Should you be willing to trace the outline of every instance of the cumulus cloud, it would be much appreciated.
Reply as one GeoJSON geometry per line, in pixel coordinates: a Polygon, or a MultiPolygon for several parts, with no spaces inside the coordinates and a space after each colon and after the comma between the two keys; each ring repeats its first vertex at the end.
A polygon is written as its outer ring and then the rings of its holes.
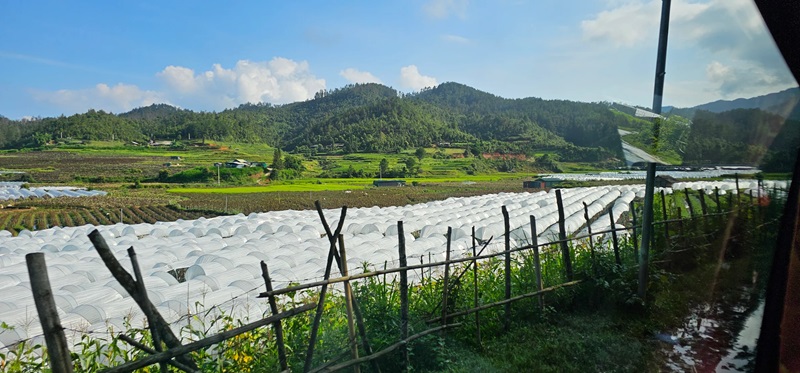
{"type": "MultiPolygon", "coordinates": [[[[694,48],[703,53],[695,53],[696,58],[706,58],[698,64],[706,67],[706,81],[717,94],[725,97],[761,94],[787,88],[795,84],[768,32],[752,0],[711,0],[701,1],[678,0],[672,2],[670,25],[670,48],[686,49],[694,48]]],[[[662,0],[634,0],[614,4],[612,9],[605,10],[582,22],[581,27],[584,40],[616,48],[656,48],[662,0]]]]}
{"type": "Polygon", "coordinates": [[[642,26],[649,26],[652,21],[651,8],[652,2],[647,4],[637,3],[625,4],[617,8],[600,12],[595,18],[581,21],[581,27],[584,39],[591,41],[604,41],[609,42],[615,46],[631,46],[639,43],[646,38],[646,33],[640,32],[643,28],[642,26]],[[647,17],[640,15],[647,14],[647,17]],[[643,12],[646,8],[647,12],[643,12]]]}
{"type": "Polygon", "coordinates": [[[169,101],[159,92],[141,89],[135,85],[130,85],[121,83],[111,86],[101,83],[91,88],[75,90],[60,90],[52,92],[45,92],[39,91],[33,92],[33,97],[37,100],[52,104],[64,109],[76,112],[81,112],[91,109],[100,109],[115,112],[125,112],[137,107],[147,106],[156,103],[168,103],[169,101]]]}
{"type": "Polygon", "coordinates": [[[411,65],[400,68],[400,83],[402,87],[409,88],[415,90],[419,90],[423,88],[436,86],[437,82],[436,78],[429,76],[422,75],[419,71],[416,65],[411,65]]]}
{"type": "MultiPolygon", "coordinates": [[[[616,47],[629,47],[653,42],[657,40],[658,27],[660,20],[661,7],[662,1],[658,0],[652,0],[648,2],[634,1],[620,4],[615,8],[598,13],[594,18],[582,21],[581,26],[584,39],[591,41],[607,42],[616,47]]],[[[708,10],[711,4],[693,3],[682,1],[674,1],[672,5],[670,15],[670,31],[672,36],[687,29],[685,23],[692,21],[700,14],[708,10]]]]}
{"type": "Polygon", "coordinates": [[[371,73],[365,71],[361,71],[354,68],[347,68],[347,69],[340,71],[339,75],[343,77],[352,83],[377,83],[382,84],[382,81],[371,73]]]}
{"type": "Polygon", "coordinates": [[[717,61],[713,61],[706,68],[706,75],[713,88],[723,96],[727,98],[731,97],[754,96],[753,92],[764,93],[770,93],[783,88],[787,88],[787,81],[779,75],[774,74],[763,68],[747,68],[725,65],[717,61]]]}
{"type": "Polygon", "coordinates": [[[269,61],[240,60],[232,68],[226,68],[219,64],[215,64],[208,70],[199,72],[187,67],[170,65],[154,75],[163,85],[163,90],[144,90],[135,85],[120,83],[114,86],[101,83],[92,88],[72,90],[62,90],[46,92],[38,91],[31,93],[35,99],[55,105],[67,110],[79,112],[92,108],[118,112],[156,103],[167,103],[200,110],[221,110],[245,103],[265,102],[281,104],[311,99],[318,92],[326,87],[325,80],[313,75],[306,60],[298,62],[286,58],[276,57],[269,61]]]}
{"type": "Polygon", "coordinates": [[[464,37],[457,35],[449,34],[445,34],[440,36],[441,40],[449,43],[460,44],[466,45],[471,43],[471,40],[465,37],[464,37]]]}
{"type": "Polygon", "coordinates": [[[449,17],[451,15],[455,15],[461,18],[466,18],[466,12],[469,2],[468,0],[431,0],[423,5],[423,10],[429,17],[441,19],[449,17]]]}
{"type": "Polygon", "coordinates": [[[281,104],[305,100],[313,97],[315,93],[326,88],[325,80],[318,78],[312,74],[306,61],[299,62],[277,56],[269,61],[260,61],[240,60],[231,68],[225,68],[219,64],[214,64],[210,70],[198,73],[191,69],[179,66],[169,66],[157,74],[166,86],[168,92],[178,95],[184,100],[212,105],[216,110],[248,102],[252,103],[265,102],[281,104]]]}

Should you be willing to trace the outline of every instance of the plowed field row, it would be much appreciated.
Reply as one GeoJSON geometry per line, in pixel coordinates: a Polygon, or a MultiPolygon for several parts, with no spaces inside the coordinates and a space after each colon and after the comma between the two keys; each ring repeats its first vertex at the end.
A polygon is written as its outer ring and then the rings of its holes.
{"type": "Polygon", "coordinates": [[[32,231],[56,227],[66,227],[81,226],[86,224],[97,225],[108,225],[120,222],[120,211],[122,215],[122,221],[127,224],[152,223],[159,221],[174,221],[179,219],[190,220],[204,216],[209,217],[213,216],[206,213],[179,210],[166,206],[155,205],[153,206],[142,206],[118,208],[65,208],[57,209],[43,208],[9,209],[0,210],[0,230],[6,230],[16,235],[23,229],[32,231]]]}

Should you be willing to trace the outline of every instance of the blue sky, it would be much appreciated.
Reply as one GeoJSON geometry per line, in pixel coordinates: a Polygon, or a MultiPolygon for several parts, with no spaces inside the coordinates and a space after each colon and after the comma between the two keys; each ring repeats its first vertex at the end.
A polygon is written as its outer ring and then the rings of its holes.
{"type": "MultiPolygon", "coordinates": [[[[31,116],[69,115],[92,108],[115,112],[162,102],[194,110],[217,111],[247,102],[286,103],[310,98],[321,89],[334,89],[349,83],[376,81],[406,92],[448,81],[460,82],[504,97],[537,97],[592,101],[617,101],[646,106],[651,104],[660,0],[609,0],[587,1],[533,0],[282,1],[234,1],[225,3],[198,1],[35,1],[4,0],[0,4],[0,114],[15,119],[31,116]]],[[[673,0],[665,95],[665,105],[690,106],[715,100],[755,96],[796,86],[750,0],[673,0]]]]}

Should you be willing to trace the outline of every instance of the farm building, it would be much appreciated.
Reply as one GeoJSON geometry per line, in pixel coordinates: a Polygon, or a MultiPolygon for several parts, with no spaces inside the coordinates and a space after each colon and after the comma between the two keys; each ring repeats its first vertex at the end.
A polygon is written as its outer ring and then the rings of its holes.
{"type": "Polygon", "coordinates": [[[250,167],[251,163],[243,159],[235,159],[235,160],[227,162],[223,165],[227,168],[241,168],[250,167]]]}
{"type": "Polygon", "coordinates": [[[671,176],[667,175],[659,175],[655,177],[654,184],[657,187],[665,188],[670,187],[675,183],[679,181],[678,180],[671,176]]]}
{"type": "Polygon", "coordinates": [[[564,181],[562,179],[549,177],[543,177],[545,178],[540,178],[530,181],[523,181],[523,188],[544,189],[551,188],[564,181]]]}
{"type": "Polygon", "coordinates": [[[374,180],[373,185],[376,187],[401,187],[406,185],[406,181],[404,180],[374,180]]]}

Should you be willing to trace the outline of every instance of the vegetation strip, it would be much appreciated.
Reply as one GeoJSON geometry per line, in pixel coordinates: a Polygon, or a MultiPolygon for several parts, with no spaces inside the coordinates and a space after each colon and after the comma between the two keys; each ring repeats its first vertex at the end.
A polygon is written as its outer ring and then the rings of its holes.
{"type": "Polygon", "coordinates": [[[309,303],[251,323],[232,329],[228,330],[189,344],[171,348],[163,352],[148,356],[139,360],[130,362],[111,368],[102,371],[102,373],[125,373],[183,355],[210,346],[252,330],[272,323],[276,321],[308,311],[317,307],[316,303],[309,303]]]}
{"type": "MultiPolygon", "coordinates": [[[[576,280],[549,287],[538,291],[517,296],[492,303],[483,305],[470,309],[446,315],[447,318],[462,316],[488,309],[502,305],[507,305],[519,300],[536,296],[557,290],[561,288],[577,285],[583,282],[583,280],[576,280]]],[[[439,317],[428,320],[428,323],[433,323],[441,321],[444,317],[439,317]]]]}
{"type": "Polygon", "coordinates": [[[320,371],[337,371],[358,364],[376,359],[414,340],[432,333],[449,328],[461,326],[463,323],[454,323],[433,328],[419,333],[398,342],[380,351],[367,356],[356,359],[330,367],[325,368],[320,371]]]}

